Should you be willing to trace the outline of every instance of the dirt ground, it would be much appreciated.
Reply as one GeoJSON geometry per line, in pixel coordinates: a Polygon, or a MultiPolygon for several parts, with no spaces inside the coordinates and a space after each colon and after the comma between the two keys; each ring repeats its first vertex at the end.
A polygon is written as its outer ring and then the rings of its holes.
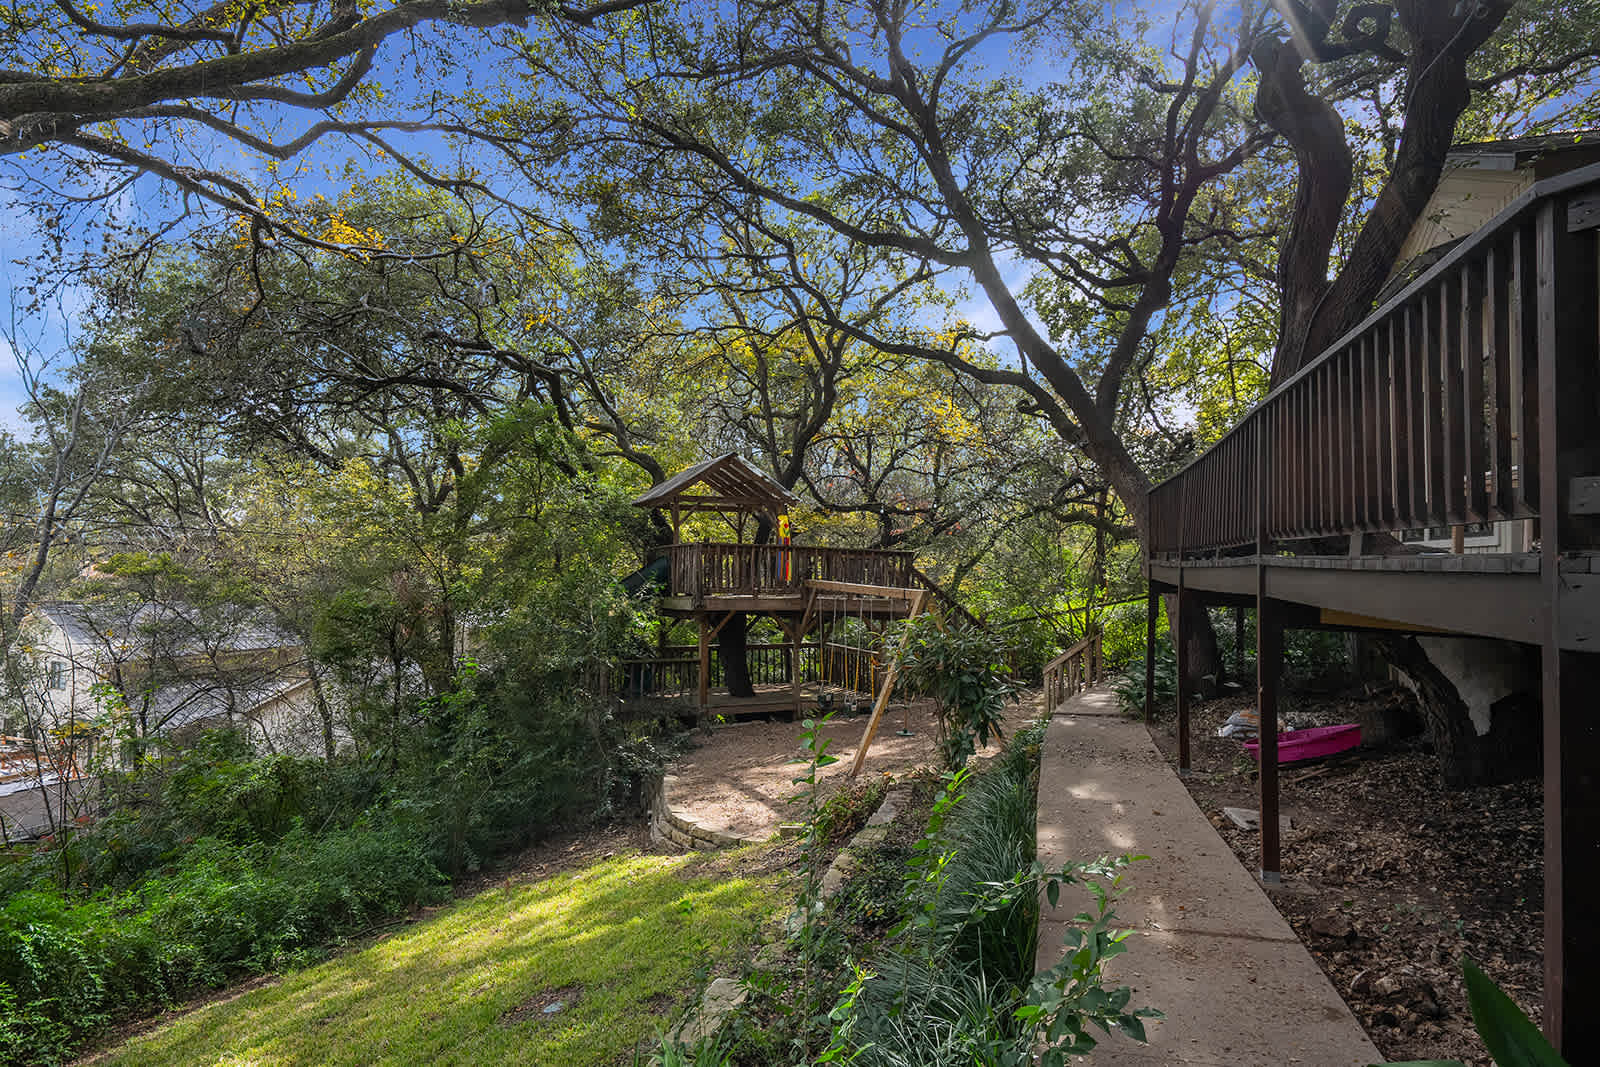
{"type": "MultiPolygon", "coordinates": [[[[793,779],[805,773],[800,722],[748,721],[716,726],[697,737],[696,745],[667,771],[677,779],[669,784],[669,801],[705,827],[761,839],[776,832],[781,823],[802,821],[806,809],[793,779]]],[[[938,762],[936,723],[931,703],[919,702],[910,706],[894,705],[886,713],[868,753],[861,777],[887,775],[897,778],[938,762]]],[[[868,720],[868,714],[846,715],[840,713],[823,730],[830,743],[826,753],[840,760],[819,774],[825,796],[844,782],[868,720]]],[[[1006,735],[1038,718],[1041,709],[1039,693],[1029,691],[1006,715],[1006,735]]],[[[992,754],[1002,747],[994,740],[978,754],[992,754]]]]}
{"type": "MultiPolygon", "coordinates": [[[[1542,991],[1542,802],[1537,781],[1457,791],[1443,789],[1434,758],[1421,740],[1382,752],[1362,750],[1319,763],[1285,764],[1282,770],[1282,811],[1294,821],[1281,840],[1285,887],[1272,897],[1386,1057],[1393,1059],[1455,1058],[1492,1067],[1474,1030],[1459,971],[1460,957],[1470,956],[1538,1022],[1542,991]]],[[[1238,829],[1220,813],[1223,806],[1258,807],[1257,773],[1240,742],[1214,736],[1229,714],[1253,704],[1242,696],[1198,703],[1192,708],[1190,793],[1249,870],[1259,867],[1259,835],[1238,829]]],[[[1284,717],[1296,728],[1355,721],[1353,709],[1363,701],[1402,700],[1394,691],[1358,692],[1289,701],[1284,717]]],[[[1157,724],[1156,743],[1175,763],[1176,739],[1171,719],[1157,724]]]]}

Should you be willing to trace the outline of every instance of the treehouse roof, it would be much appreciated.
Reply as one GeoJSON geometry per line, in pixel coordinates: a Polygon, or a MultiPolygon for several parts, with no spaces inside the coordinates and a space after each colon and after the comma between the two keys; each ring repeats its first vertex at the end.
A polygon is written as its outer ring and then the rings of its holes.
{"type": "Polygon", "coordinates": [[[777,516],[799,501],[797,497],[769,475],[733,451],[686,469],[646,491],[632,502],[638,507],[674,509],[678,511],[736,511],[777,516]]]}

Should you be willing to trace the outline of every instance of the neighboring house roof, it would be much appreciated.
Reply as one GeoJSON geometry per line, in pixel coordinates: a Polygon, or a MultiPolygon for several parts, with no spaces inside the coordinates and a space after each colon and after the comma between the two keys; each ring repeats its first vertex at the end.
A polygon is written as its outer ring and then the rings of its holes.
{"type": "Polygon", "coordinates": [[[246,718],[266,705],[309,687],[309,681],[302,675],[271,675],[228,684],[200,679],[182,681],[163,686],[150,695],[148,709],[151,719],[165,730],[175,730],[228,715],[230,695],[234,713],[246,718]]]}
{"type": "Polygon", "coordinates": [[[73,602],[52,602],[36,607],[36,613],[58,628],[74,646],[101,647],[107,640],[132,644],[151,631],[170,627],[180,635],[171,652],[183,656],[215,651],[236,652],[260,652],[297,647],[299,642],[290,634],[261,617],[257,610],[240,607],[227,607],[207,615],[189,605],[140,604],[129,617],[96,605],[73,602]],[[185,627],[196,636],[180,636],[185,627]]]}
{"type": "Polygon", "coordinates": [[[798,503],[799,498],[770,475],[733,451],[686,469],[646,491],[632,502],[639,507],[676,509],[680,511],[718,511],[735,510],[776,515],[798,503]],[[697,486],[703,486],[708,492],[689,492],[697,486]]]}

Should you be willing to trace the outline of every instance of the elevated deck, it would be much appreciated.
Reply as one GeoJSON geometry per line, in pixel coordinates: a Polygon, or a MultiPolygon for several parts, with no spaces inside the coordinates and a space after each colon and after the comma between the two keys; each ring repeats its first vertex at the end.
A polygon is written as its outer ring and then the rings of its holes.
{"type": "MultiPolygon", "coordinates": [[[[1153,642],[1158,595],[1176,595],[1180,625],[1189,602],[1255,607],[1262,737],[1262,878],[1278,878],[1276,708],[1284,628],[1310,627],[1491,637],[1540,649],[1545,813],[1545,1028],[1557,1046],[1574,1051],[1600,1041],[1600,1018],[1587,1007],[1600,993],[1600,928],[1581,920],[1600,869],[1600,734],[1594,717],[1600,653],[1600,165],[1538,183],[1266,398],[1227,435],[1148,496],[1149,641],[1153,642]],[[1416,554],[1403,542],[1406,530],[1516,522],[1537,524],[1538,551],[1506,555],[1416,554]]],[[[1187,767],[1187,641],[1177,636],[1180,766],[1187,767]]],[[[1147,709],[1154,678],[1147,673],[1147,709]]]]}

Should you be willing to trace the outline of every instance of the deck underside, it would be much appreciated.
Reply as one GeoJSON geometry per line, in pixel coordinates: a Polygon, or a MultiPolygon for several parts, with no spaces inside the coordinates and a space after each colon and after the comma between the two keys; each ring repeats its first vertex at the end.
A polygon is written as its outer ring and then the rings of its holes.
{"type": "MultiPolygon", "coordinates": [[[[1264,594],[1271,599],[1316,610],[1318,617],[1303,622],[1337,628],[1413,630],[1490,637],[1535,644],[1542,640],[1547,599],[1537,554],[1505,555],[1426,555],[1393,557],[1285,556],[1245,556],[1183,561],[1181,581],[1186,588],[1215,603],[1252,603],[1257,593],[1257,566],[1263,567],[1264,594]]],[[[1587,651],[1600,647],[1600,572],[1600,555],[1582,555],[1562,561],[1560,645],[1563,649],[1587,651]]],[[[1176,590],[1181,577],[1178,561],[1153,560],[1148,564],[1150,581],[1158,586],[1176,590]]]]}

